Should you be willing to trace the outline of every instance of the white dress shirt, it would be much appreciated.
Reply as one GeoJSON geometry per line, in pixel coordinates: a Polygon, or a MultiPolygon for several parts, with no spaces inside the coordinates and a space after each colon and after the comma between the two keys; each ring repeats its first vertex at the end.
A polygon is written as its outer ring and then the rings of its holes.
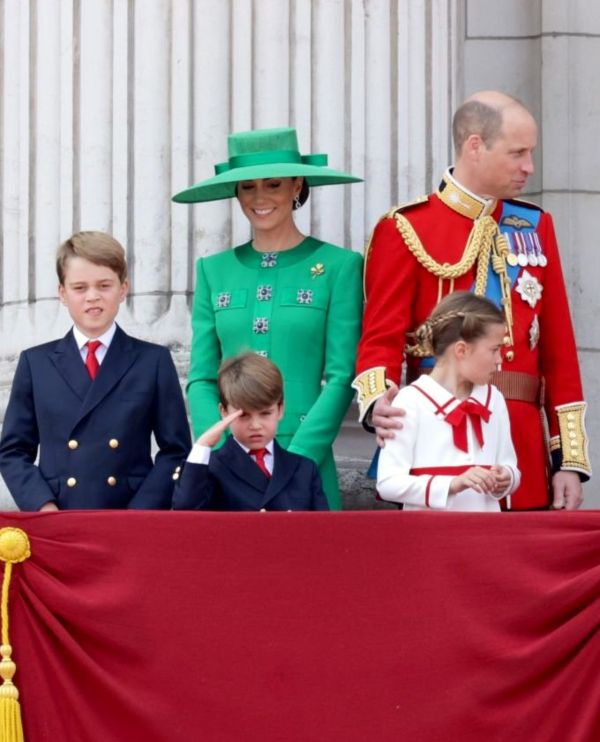
{"type": "MultiPolygon", "coordinates": [[[[187,459],[188,463],[199,464],[208,464],[212,447],[200,445],[195,443],[187,459]]],[[[270,441],[265,447],[267,452],[264,459],[265,465],[271,475],[273,473],[274,465],[274,448],[273,441],[270,441]]],[[[247,453],[250,455],[250,449],[241,443],[234,437],[235,442],[247,453]]]]}
{"type": "Polygon", "coordinates": [[[97,340],[102,343],[96,350],[95,354],[99,364],[101,365],[106,355],[108,349],[116,331],[116,323],[113,322],[110,328],[104,333],[96,338],[90,338],[86,336],[75,326],[73,326],[73,334],[82,359],[85,365],[88,352],[87,343],[91,340],[97,340]]]}

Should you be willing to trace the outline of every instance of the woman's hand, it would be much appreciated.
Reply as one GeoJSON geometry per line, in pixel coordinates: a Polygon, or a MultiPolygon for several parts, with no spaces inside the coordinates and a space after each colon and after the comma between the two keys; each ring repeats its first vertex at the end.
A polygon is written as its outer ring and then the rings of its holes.
{"type": "Polygon", "coordinates": [[[239,417],[243,414],[243,410],[239,409],[225,416],[206,431],[197,439],[196,444],[207,447],[212,447],[216,445],[233,420],[239,417]]]}

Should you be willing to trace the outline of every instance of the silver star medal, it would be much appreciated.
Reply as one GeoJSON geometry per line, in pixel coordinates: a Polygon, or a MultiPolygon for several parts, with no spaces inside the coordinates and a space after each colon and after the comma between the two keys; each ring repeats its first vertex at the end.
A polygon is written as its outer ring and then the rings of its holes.
{"type": "Polygon", "coordinates": [[[538,316],[535,315],[530,327],[529,332],[529,340],[530,350],[534,350],[538,343],[539,339],[540,332],[538,316]]]}
{"type": "Polygon", "coordinates": [[[517,291],[523,300],[528,303],[531,308],[534,308],[537,303],[541,298],[543,287],[535,277],[530,274],[527,270],[524,270],[517,281],[517,291]]]}

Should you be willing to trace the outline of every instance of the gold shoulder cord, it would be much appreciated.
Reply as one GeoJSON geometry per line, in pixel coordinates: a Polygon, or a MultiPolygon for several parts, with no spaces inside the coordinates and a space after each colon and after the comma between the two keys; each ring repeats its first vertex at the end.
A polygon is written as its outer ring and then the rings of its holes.
{"type": "MultiPolygon", "coordinates": [[[[454,291],[454,280],[468,272],[477,260],[474,294],[484,297],[487,285],[488,266],[491,258],[494,271],[499,275],[502,293],[502,302],[512,346],[512,309],[510,293],[510,281],[506,272],[505,256],[508,249],[500,234],[496,223],[491,216],[484,216],[475,220],[464,251],[459,261],[453,264],[438,262],[428,254],[411,224],[400,212],[395,217],[398,230],[409,250],[423,267],[439,279],[438,302],[442,299],[442,280],[450,280],[450,292],[454,291]]],[[[415,345],[406,350],[417,356],[415,345]]]]}

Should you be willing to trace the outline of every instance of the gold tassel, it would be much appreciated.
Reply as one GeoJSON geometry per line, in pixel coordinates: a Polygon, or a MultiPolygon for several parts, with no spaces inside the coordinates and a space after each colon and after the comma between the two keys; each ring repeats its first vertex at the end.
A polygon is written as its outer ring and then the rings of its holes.
{"type": "Polygon", "coordinates": [[[0,529],[0,559],[5,562],[4,576],[2,584],[1,603],[2,643],[0,647],[0,676],[3,680],[0,690],[0,742],[24,742],[24,738],[18,689],[12,681],[16,670],[16,665],[12,659],[12,648],[9,641],[9,621],[8,604],[9,590],[13,564],[26,560],[31,554],[29,540],[26,533],[22,529],[6,527],[0,529]]]}

